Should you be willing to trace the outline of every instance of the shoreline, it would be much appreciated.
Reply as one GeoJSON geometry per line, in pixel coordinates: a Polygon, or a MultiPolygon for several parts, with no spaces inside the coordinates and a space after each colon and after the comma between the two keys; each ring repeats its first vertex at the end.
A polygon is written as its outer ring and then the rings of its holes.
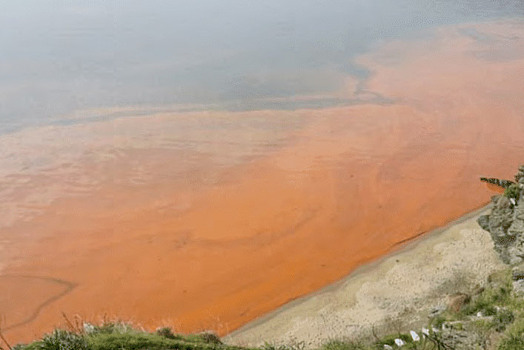
{"type": "MultiPolygon", "coordinates": [[[[480,282],[485,279],[486,272],[491,272],[503,266],[494,252],[489,234],[476,225],[476,219],[491,208],[492,204],[487,204],[452,221],[443,226],[415,236],[405,241],[394,244],[391,251],[376,260],[359,266],[342,279],[326,286],[319,290],[293,300],[270,312],[248,323],[225,336],[224,341],[229,344],[242,345],[259,345],[265,342],[280,344],[303,343],[306,348],[318,346],[324,341],[335,338],[343,338],[370,335],[366,326],[354,327],[358,331],[336,331],[317,339],[314,330],[318,325],[316,318],[321,317],[324,328],[340,328],[338,317],[332,312],[343,311],[351,311],[358,302],[358,295],[364,288],[366,283],[382,283],[380,275],[386,274],[396,267],[391,263],[394,259],[398,266],[399,260],[412,259],[422,261],[428,258],[423,252],[429,248],[431,250],[440,244],[451,245],[466,242],[470,237],[455,238],[464,231],[477,231],[483,238],[479,248],[491,253],[487,257],[480,255],[487,265],[485,271],[478,271],[476,282],[480,282]],[[293,327],[300,322],[300,327],[293,327]]],[[[390,318],[377,318],[368,325],[384,329],[385,323],[395,319],[404,323],[414,316],[409,313],[390,318]]],[[[448,294],[473,288],[476,284],[470,285],[471,281],[457,281],[456,290],[448,290],[448,294]]],[[[408,292],[404,291],[408,299],[419,299],[415,285],[408,292]]],[[[441,306],[445,302],[445,295],[438,300],[432,300],[441,306]]],[[[471,265],[470,269],[460,270],[461,273],[475,271],[475,266],[471,265]]],[[[368,305],[370,312],[379,305],[380,300],[373,305],[368,305]]],[[[438,290],[441,285],[433,285],[431,290],[438,290]]],[[[421,321],[419,316],[419,320],[413,319],[406,323],[421,321]]],[[[427,309],[434,305],[425,305],[427,309]]],[[[472,256],[473,248],[468,254],[472,256]]],[[[460,260],[463,256],[455,256],[460,260]]],[[[415,313],[420,313],[420,307],[415,313]]]]}
{"type": "MultiPolygon", "coordinates": [[[[524,152],[520,126],[524,104],[519,94],[522,50],[519,45],[524,29],[521,22],[495,21],[442,27],[426,38],[388,41],[354,60],[371,72],[362,98],[368,99],[370,92],[392,99],[393,104],[368,103],[346,107],[292,110],[180,113],[162,112],[130,118],[39,128],[0,138],[2,148],[10,150],[1,159],[3,227],[0,236],[9,240],[6,274],[50,276],[75,283],[80,287],[46,307],[33,322],[9,331],[9,338],[21,342],[29,341],[63,323],[62,312],[92,320],[105,314],[133,320],[150,329],[167,323],[183,334],[213,329],[222,336],[300,296],[309,294],[353,272],[354,278],[367,283],[355,268],[403,247],[393,244],[446,223],[487,201],[484,185],[476,180],[481,174],[502,178],[512,175],[524,152]],[[471,32],[495,38],[493,43],[477,39],[471,32]],[[502,86],[494,84],[502,75],[507,77],[502,86]],[[514,60],[503,59],[509,52],[514,60]]],[[[11,326],[36,310],[28,301],[38,305],[56,292],[53,286],[43,289],[31,288],[22,280],[0,299],[0,308],[11,326]]],[[[381,319],[384,308],[372,308],[373,303],[355,287],[343,300],[348,304],[367,303],[361,314],[373,313],[368,323],[381,319]]],[[[340,87],[341,96],[358,93],[351,77],[340,87]]],[[[390,284],[404,301],[397,282],[384,273],[379,277],[390,284]]],[[[411,267],[401,264],[398,280],[403,282],[411,267]]],[[[352,316],[341,313],[340,327],[350,327],[346,322],[352,316]]],[[[334,306],[329,311],[334,314],[348,305],[334,306]]],[[[367,293],[385,301],[377,290],[367,293]]],[[[305,320],[321,327],[323,320],[305,320]]],[[[383,280],[373,288],[384,288],[383,280]]],[[[319,311],[319,317],[332,317],[319,311]]]]}

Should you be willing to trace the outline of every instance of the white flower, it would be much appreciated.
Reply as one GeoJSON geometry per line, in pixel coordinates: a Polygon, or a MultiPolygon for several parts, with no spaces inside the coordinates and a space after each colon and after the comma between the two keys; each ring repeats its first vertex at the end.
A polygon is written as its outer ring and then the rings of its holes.
{"type": "Polygon", "coordinates": [[[394,350],[392,349],[394,348],[389,345],[385,344],[384,347],[385,350],[394,350]]]}
{"type": "Polygon", "coordinates": [[[422,327],[422,334],[426,336],[429,336],[430,335],[429,330],[428,328],[422,327]]]}
{"type": "Polygon", "coordinates": [[[482,312],[478,311],[480,312],[477,312],[476,316],[478,317],[482,317],[483,316],[482,312]]]}
{"type": "Polygon", "coordinates": [[[83,323],[83,326],[85,333],[89,334],[94,332],[95,330],[95,326],[89,323],[83,323]]]}
{"type": "Polygon", "coordinates": [[[438,333],[439,331],[437,328],[433,327],[432,326],[432,330],[434,333],[438,333]]]}
{"type": "Polygon", "coordinates": [[[397,339],[399,338],[395,339],[395,344],[399,347],[401,347],[406,344],[405,343],[402,339],[397,339]]]}
{"type": "Polygon", "coordinates": [[[516,202],[514,198],[510,198],[510,201],[513,206],[514,204],[515,206],[516,202]]]}
{"type": "Polygon", "coordinates": [[[419,335],[414,331],[412,329],[410,332],[411,338],[412,336],[413,341],[418,342],[420,339],[419,335]]]}

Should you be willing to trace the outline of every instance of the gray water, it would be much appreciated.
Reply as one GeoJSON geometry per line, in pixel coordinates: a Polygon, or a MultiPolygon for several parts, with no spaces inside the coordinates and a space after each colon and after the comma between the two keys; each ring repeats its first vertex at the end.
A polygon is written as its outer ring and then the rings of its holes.
{"type": "MultiPolygon", "coordinates": [[[[348,0],[344,1],[282,0],[249,1],[245,0],[141,1],[136,0],[116,1],[18,1],[0,0],[0,133],[10,132],[24,127],[62,122],[62,116],[83,109],[120,106],[168,106],[189,103],[193,109],[247,110],[267,108],[310,108],[358,103],[358,100],[330,99],[307,101],[293,100],[293,96],[330,93],[340,88],[348,74],[364,80],[371,73],[351,61],[354,57],[390,39],[421,36],[437,26],[462,22],[487,20],[500,17],[524,17],[524,2],[520,0],[348,0]]],[[[377,102],[386,102],[377,95],[377,102]]]]}

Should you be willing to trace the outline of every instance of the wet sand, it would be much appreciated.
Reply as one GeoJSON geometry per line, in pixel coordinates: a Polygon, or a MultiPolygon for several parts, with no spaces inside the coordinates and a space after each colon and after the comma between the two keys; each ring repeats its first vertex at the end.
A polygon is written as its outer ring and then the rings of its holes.
{"type": "Polygon", "coordinates": [[[12,341],[28,341],[62,323],[62,312],[95,322],[105,315],[133,321],[150,329],[164,324],[185,332],[213,329],[224,335],[287,302],[337,281],[359,266],[387,253],[404,241],[442,225],[488,203],[490,192],[477,179],[481,176],[510,177],[522,161],[524,126],[523,119],[524,23],[516,21],[440,28],[430,39],[387,43],[357,61],[372,70],[372,77],[358,90],[350,78],[343,94],[379,94],[395,102],[382,105],[367,104],[329,109],[288,111],[167,113],[28,130],[0,138],[3,219],[0,240],[7,241],[2,278],[22,276],[48,277],[71,286],[64,295],[64,285],[20,278],[10,280],[9,297],[0,298],[3,330],[12,341]],[[473,38],[467,28],[482,32],[487,41],[473,38]]]}
{"type": "Polygon", "coordinates": [[[307,348],[318,348],[322,343],[335,339],[373,339],[372,333],[383,335],[394,333],[401,329],[405,331],[414,330],[418,332],[423,326],[427,327],[429,312],[436,307],[446,307],[448,296],[459,292],[471,294],[474,289],[485,284],[490,273],[505,268],[495,252],[489,233],[479,228],[476,219],[490,210],[482,209],[469,214],[454,222],[406,245],[401,249],[357,270],[348,277],[311,295],[297,300],[243,327],[224,338],[227,343],[248,346],[260,346],[267,342],[273,344],[303,344],[307,348]]]}

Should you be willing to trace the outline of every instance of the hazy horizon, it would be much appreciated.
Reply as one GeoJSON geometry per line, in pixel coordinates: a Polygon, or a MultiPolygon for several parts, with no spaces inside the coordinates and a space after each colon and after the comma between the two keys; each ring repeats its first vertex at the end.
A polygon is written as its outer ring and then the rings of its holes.
{"type": "MultiPolygon", "coordinates": [[[[342,87],[347,76],[364,81],[371,73],[353,60],[356,56],[390,40],[423,35],[436,26],[510,16],[516,17],[524,15],[524,5],[520,0],[494,1],[405,0],[357,1],[333,1],[328,4],[317,1],[206,1],[194,2],[184,1],[126,1],[125,6],[114,2],[100,1],[79,2],[45,1],[3,2],[0,7],[0,133],[17,130],[26,126],[44,125],[80,110],[114,107],[141,106],[145,107],[162,106],[182,110],[190,109],[243,110],[313,108],[357,104],[361,101],[358,96],[331,96],[342,87]]],[[[376,95],[371,100],[376,103],[389,103],[388,97],[376,95]]]]}

